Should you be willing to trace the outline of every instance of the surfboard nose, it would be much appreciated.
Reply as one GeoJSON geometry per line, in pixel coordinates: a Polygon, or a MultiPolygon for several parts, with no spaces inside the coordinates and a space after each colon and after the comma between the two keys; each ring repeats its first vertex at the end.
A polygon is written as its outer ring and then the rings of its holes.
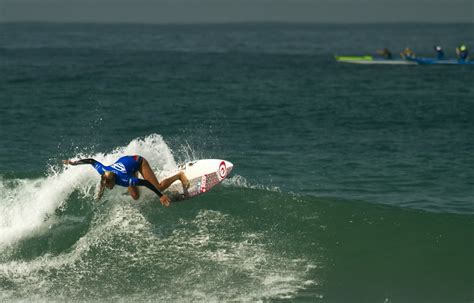
{"type": "Polygon", "coordinates": [[[234,165],[230,162],[225,160],[224,161],[226,165],[227,170],[227,174],[225,175],[229,175],[232,170],[234,165]]]}
{"type": "Polygon", "coordinates": [[[223,179],[227,177],[230,173],[233,168],[233,164],[230,162],[226,160],[221,160],[219,167],[218,173],[220,178],[223,179]]]}

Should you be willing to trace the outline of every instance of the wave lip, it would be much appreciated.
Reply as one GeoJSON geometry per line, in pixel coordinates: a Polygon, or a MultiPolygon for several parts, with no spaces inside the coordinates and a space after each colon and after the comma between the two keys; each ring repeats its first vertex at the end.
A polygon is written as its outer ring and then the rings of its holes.
{"type": "Polygon", "coordinates": [[[51,176],[34,180],[15,180],[13,187],[8,186],[4,180],[0,189],[2,193],[0,207],[0,248],[11,245],[16,242],[28,237],[34,236],[47,230],[50,225],[55,223],[55,218],[54,214],[55,210],[65,203],[66,200],[79,184],[85,184],[84,190],[91,185],[88,179],[88,173],[83,169],[75,171],[71,170],[66,170],[60,173],[56,173],[51,176]]]}

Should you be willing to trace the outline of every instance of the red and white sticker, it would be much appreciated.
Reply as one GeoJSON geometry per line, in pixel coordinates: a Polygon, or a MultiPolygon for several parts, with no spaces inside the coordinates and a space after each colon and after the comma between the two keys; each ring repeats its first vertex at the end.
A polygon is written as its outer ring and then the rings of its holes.
{"type": "Polygon", "coordinates": [[[224,161],[222,161],[219,166],[219,171],[218,169],[219,177],[222,179],[226,177],[227,171],[226,165],[224,161]]]}
{"type": "Polygon", "coordinates": [[[206,189],[207,181],[207,177],[205,174],[203,177],[202,175],[201,182],[201,192],[204,192],[202,193],[206,192],[207,188],[206,189]]]}

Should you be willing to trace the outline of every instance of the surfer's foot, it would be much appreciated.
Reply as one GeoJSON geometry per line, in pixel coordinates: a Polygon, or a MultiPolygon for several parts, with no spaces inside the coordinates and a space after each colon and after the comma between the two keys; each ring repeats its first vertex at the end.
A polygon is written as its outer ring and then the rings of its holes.
{"type": "Polygon", "coordinates": [[[185,189],[189,188],[190,184],[190,183],[188,179],[183,171],[181,171],[180,174],[180,180],[182,184],[185,189]]]}

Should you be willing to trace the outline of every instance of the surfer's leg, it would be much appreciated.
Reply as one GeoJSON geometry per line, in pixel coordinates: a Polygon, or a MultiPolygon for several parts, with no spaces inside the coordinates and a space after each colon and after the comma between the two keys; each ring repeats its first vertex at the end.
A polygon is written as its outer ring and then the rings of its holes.
{"type": "Polygon", "coordinates": [[[182,171],[178,173],[159,182],[158,181],[147,160],[143,158],[142,159],[140,167],[140,172],[144,179],[148,181],[161,191],[165,190],[167,188],[174,182],[179,179],[183,184],[184,188],[189,186],[189,182],[185,175],[182,171]]]}
{"type": "Polygon", "coordinates": [[[159,184],[159,190],[163,191],[164,190],[169,187],[172,183],[178,180],[180,180],[185,188],[188,188],[189,186],[189,182],[184,173],[185,172],[180,171],[180,172],[172,176],[162,180],[159,184]]]}
{"type": "Polygon", "coordinates": [[[148,162],[146,159],[142,158],[141,161],[139,169],[140,174],[142,175],[145,180],[149,181],[152,185],[161,190],[160,185],[160,184],[157,179],[148,162]]]}

